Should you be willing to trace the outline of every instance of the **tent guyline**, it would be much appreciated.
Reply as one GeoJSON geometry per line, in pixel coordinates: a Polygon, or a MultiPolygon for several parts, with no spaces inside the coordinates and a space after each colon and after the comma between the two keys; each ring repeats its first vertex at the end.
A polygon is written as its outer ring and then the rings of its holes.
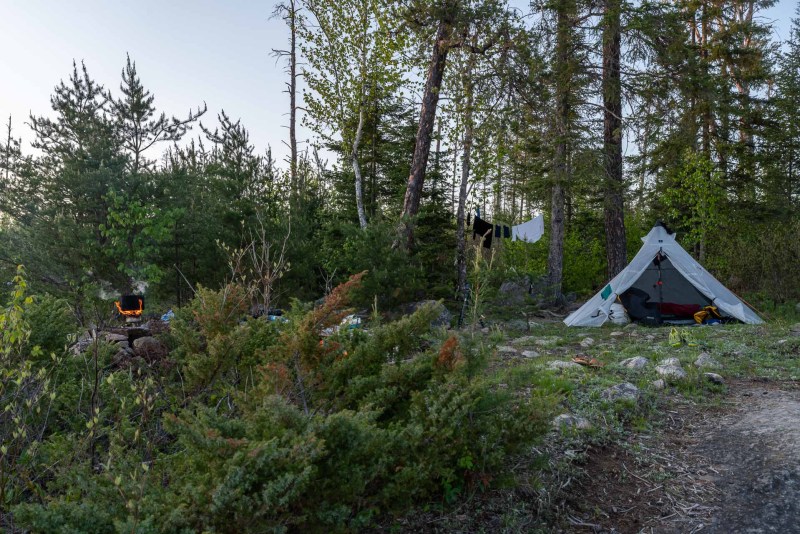
{"type": "Polygon", "coordinates": [[[763,322],[754,310],[716,279],[681,247],[663,223],[658,223],[643,239],[643,246],[627,267],[580,308],[563,320],[569,326],[600,326],[613,317],[612,306],[620,300],[631,319],[649,324],[693,322],[695,314],[710,306],[716,307],[723,319],[735,319],[747,324],[759,324],[763,322]]]}

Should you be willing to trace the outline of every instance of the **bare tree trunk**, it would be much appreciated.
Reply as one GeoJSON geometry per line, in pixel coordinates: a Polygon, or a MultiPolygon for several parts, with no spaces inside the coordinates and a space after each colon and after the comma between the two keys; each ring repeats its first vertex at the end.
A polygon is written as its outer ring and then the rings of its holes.
{"type": "Polygon", "coordinates": [[[624,220],[624,193],[622,147],[621,141],[622,133],[622,104],[620,72],[621,0],[606,0],[604,8],[603,58],[602,84],[604,107],[604,155],[605,179],[604,212],[608,276],[612,278],[624,269],[627,263],[626,244],[624,220]]]}
{"type": "Polygon", "coordinates": [[[367,227],[367,223],[363,200],[363,190],[362,175],[358,159],[358,150],[362,139],[364,119],[364,112],[362,108],[359,112],[359,120],[352,148],[351,157],[351,162],[355,177],[355,183],[356,203],[359,221],[360,226],[362,230],[367,227]]]}
{"type": "Polygon", "coordinates": [[[572,29],[572,21],[576,8],[574,0],[559,0],[556,4],[557,14],[557,22],[554,65],[555,87],[555,123],[556,143],[553,164],[553,181],[551,193],[551,230],[548,260],[548,282],[553,303],[560,304],[563,300],[562,290],[563,272],[563,258],[565,231],[565,185],[570,179],[568,145],[569,120],[570,114],[570,88],[573,75],[573,60],[571,51],[572,29]]]}
{"type": "Polygon", "coordinates": [[[297,109],[296,100],[296,88],[297,74],[296,69],[297,63],[296,56],[297,12],[295,0],[289,0],[287,8],[287,16],[290,28],[290,64],[289,68],[290,72],[289,88],[290,102],[290,123],[289,127],[290,147],[290,169],[291,181],[295,190],[302,189],[298,183],[298,159],[296,133],[296,113],[297,109]]]}
{"type": "Polygon", "coordinates": [[[272,17],[281,17],[289,27],[290,35],[289,50],[272,49],[273,54],[279,58],[288,57],[288,63],[289,80],[286,84],[290,99],[289,137],[290,159],[290,196],[293,200],[297,198],[302,187],[299,183],[298,168],[298,158],[296,134],[296,125],[297,59],[296,55],[297,45],[297,17],[298,11],[297,0],[286,0],[276,5],[272,17]]]}
{"type": "Polygon", "coordinates": [[[422,101],[420,118],[410,172],[401,215],[402,219],[398,228],[398,236],[395,245],[409,249],[413,246],[413,231],[411,219],[416,216],[419,210],[426,168],[429,155],[433,129],[442,81],[453,28],[452,9],[449,14],[439,22],[427,75],[422,101]]]}
{"type": "Polygon", "coordinates": [[[463,156],[461,178],[459,192],[457,212],[457,286],[459,294],[462,298],[466,294],[467,272],[465,211],[468,186],[471,164],[471,152],[473,140],[473,88],[471,79],[474,63],[474,59],[471,55],[466,70],[463,76],[466,101],[464,113],[464,134],[462,148],[463,156]]]}

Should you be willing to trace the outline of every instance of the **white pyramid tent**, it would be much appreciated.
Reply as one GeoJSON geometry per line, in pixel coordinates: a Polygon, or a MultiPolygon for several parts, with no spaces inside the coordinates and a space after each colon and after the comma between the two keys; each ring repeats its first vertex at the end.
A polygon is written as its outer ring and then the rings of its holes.
{"type": "Polygon", "coordinates": [[[723,316],[733,317],[744,323],[757,324],[764,322],[756,313],[708,272],[681,247],[663,225],[658,224],[643,239],[643,246],[627,267],[579,309],[563,320],[569,326],[600,326],[609,319],[611,306],[617,301],[617,297],[635,292],[652,302],[651,306],[668,302],[680,305],[714,305],[723,316]]]}

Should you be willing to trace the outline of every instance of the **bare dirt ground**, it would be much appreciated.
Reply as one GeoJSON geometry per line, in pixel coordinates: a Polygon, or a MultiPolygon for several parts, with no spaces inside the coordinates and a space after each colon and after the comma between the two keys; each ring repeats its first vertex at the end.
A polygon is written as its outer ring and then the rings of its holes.
{"type": "Polygon", "coordinates": [[[800,533],[800,383],[786,382],[737,381],[730,384],[728,393],[719,407],[705,409],[677,399],[664,411],[664,430],[655,434],[633,436],[627,445],[592,450],[585,467],[586,476],[567,504],[563,527],[565,532],[740,533],[800,533]]]}

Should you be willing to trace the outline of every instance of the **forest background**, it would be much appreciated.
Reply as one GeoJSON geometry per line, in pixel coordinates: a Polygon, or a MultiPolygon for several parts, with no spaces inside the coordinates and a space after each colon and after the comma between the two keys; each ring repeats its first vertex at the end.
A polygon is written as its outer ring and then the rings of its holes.
{"type": "Polygon", "coordinates": [[[485,481],[517,446],[538,433],[552,398],[546,393],[523,402],[500,393],[479,377],[488,349],[472,336],[432,334],[429,306],[406,319],[381,325],[381,312],[429,298],[459,303],[470,280],[475,291],[514,277],[539,281],[548,302],[559,306],[569,294],[589,294],[622,268],[646,231],[660,218],[678,232],[679,241],[725,284],[759,305],[799,299],[800,12],[785,39],[776,39],[772,21],[761,15],[776,3],[769,0],[682,0],[671,2],[554,0],[511,7],[501,0],[288,0],[273,7],[289,36],[271,58],[284,69],[285,98],[265,97],[262,105],[283,110],[287,127],[285,161],[255,147],[243,120],[190,101],[184,115],[166,115],[132,57],[122,62],[120,80],[94,80],[90,58],[78,58],[50,95],[51,112],[9,119],[0,150],[0,276],[8,305],[0,316],[3,414],[0,496],[4,525],[42,531],[65,523],[80,531],[240,531],[304,527],[356,529],[383,513],[485,481]],[[116,295],[144,288],[149,310],[177,309],[178,315],[159,349],[125,361],[95,334],[77,355],[64,350],[74,334],[110,322],[116,295]],[[475,209],[490,221],[516,225],[541,212],[546,216],[546,238],[537,243],[500,242],[484,253],[465,223],[475,209]],[[317,343],[348,302],[374,315],[373,333],[317,343]],[[254,306],[287,308],[288,327],[243,318],[254,306]],[[302,304],[327,295],[327,301],[315,309],[302,304]]]}

